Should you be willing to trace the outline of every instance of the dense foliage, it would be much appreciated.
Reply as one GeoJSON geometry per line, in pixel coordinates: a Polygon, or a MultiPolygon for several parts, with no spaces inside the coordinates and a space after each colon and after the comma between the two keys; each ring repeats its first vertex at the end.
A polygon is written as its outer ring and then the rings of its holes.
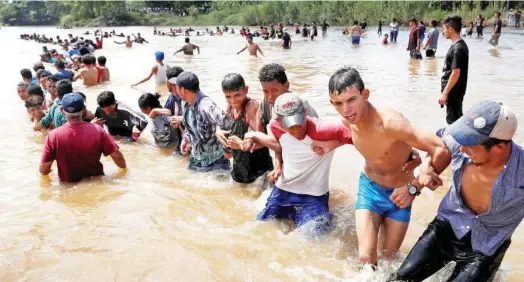
{"type": "Polygon", "coordinates": [[[491,1],[347,1],[298,1],[292,2],[280,1],[94,1],[12,1],[14,2],[0,4],[0,21],[6,25],[51,25],[66,24],[80,26],[151,25],[179,26],[184,25],[263,25],[282,22],[318,22],[326,20],[332,25],[345,25],[355,20],[366,20],[373,25],[380,20],[387,21],[397,17],[402,23],[413,17],[426,20],[434,19],[439,20],[449,13],[460,13],[466,21],[472,20],[479,14],[490,17],[494,11],[503,11],[510,6],[514,7],[523,6],[523,2],[491,1]]]}

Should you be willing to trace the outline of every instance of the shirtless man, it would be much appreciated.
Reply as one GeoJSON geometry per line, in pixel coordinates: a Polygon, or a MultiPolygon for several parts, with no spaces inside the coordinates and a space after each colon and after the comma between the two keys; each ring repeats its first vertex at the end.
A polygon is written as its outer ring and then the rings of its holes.
{"type": "Polygon", "coordinates": [[[238,52],[237,51],[237,55],[246,50],[247,49],[248,49],[250,56],[254,56],[257,57],[257,52],[261,52],[260,53],[263,57],[264,55],[258,44],[254,43],[253,42],[253,36],[250,34],[249,34],[246,36],[247,44],[243,49],[238,52]]]}
{"type": "Polygon", "coordinates": [[[99,81],[99,71],[94,67],[93,62],[94,60],[92,56],[83,56],[82,58],[82,62],[85,66],[77,72],[73,78],[73,81],[76,81],[78,79],[82,79],[85,86],[89,86],[96,85],[99,81]]]}
{"type": "Polygon", "coordinates": [[[355,45],[359,45],[361,36],[363,32],[361,26],[360,26],[358,21],[354,21],[354,25],[349,29],[351,36],[352,44],[355,45]]]}
{"type": "Polygon", "coordinates": [[[175,55],[178,53],[183,51],[184,53],[184,55],[193,55],[194,49],[197,49],[198,53],[199,54],[200,54],[200,50],[199,46],[190,43],[190,39],[191,38],[187,37],[185,39],[185,45],[180,49],[173,54],[175,55]]]}
{"type": "Polygon", "coordinates": [[[110,81],[110,72],[108,68],[106,66],[106,62],[107,60],[105,56],[100,56],[97,58],[98,66],[98,67],[102,74],[101,81],[110,81]]]}
{"type": "Polygon", "coordinates": [[[141,44],[145,43],[143,42],[150,43],[142,37],[141,38],[140,32],[139,34],[138,32],[136,37],[134,34],[132,34],[135,39],[134,38],[134,42],[141,44]]]}
{"type": "MultiPolygon", "coordinates": [[[[338,70],[331,77],[329,83],[330,101],[335,108],[343,118],[343,122],[351,131],[352,140],[355,147],[366,159],[364,171],[360,176],[356,207],[356,223],[360,263],[365,264],[371,264],[372,269],[377,263],[377,250],[382,252],[387,259],[393,259],[400,248],[409,224],[411,209],[411,204],[424,186],[414,176],[413,171],[403,172],[403,166],[412,156],[413,147],[426,152],[432,157],[425,159],[438,174],[449,164],[449,154],[443,142],[435,134],[422,131],[415,128],[399,113],[390,109],[377,109],[368,100],[370,92],[365,86],[357,70],[348,66],[338,70]],[[382,224],[384,229],[379,240],[378,235],[382,224]]],[[[325,143],[315,142],[313,146],[314,150],[324,150],[320,153],[329,152],[332,148],[324,147],[325,143]]],[[[437,182],[441,182],[437,175],[423,173],[420,177],[430,178],[437,182]]]]}
{"type": "Polygon", "coordinates": [[[121,44],[125,44],[126,48],[132,48],[133,42],[135,42],[130,39],[130,36],[128,36],[127,35],[126,40],[127,41],[121,42],[114,41],[114,43],[121,45],[121,44]]]}

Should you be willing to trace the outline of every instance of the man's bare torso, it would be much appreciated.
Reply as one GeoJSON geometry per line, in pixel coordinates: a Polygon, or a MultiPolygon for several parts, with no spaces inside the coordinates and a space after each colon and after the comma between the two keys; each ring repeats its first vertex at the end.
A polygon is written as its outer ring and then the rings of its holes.
{"type": "Polygon", "coordinates": [[[183,49],[183,53],[186,55],[193,55],[194,51],[195,48],[193,44],[189,43],[188,43],[184,45],[182,49],[183,49]]]}
{"type": "Polygon", "coordinates": [[[106,67],[100,67],[100,71],[102,72],[101,81],[109,81],[110,79],[110,73],[108,68],[106,67]]]}
{"type": "Polygon", "coordinates": [[[93,67],[88,67],[90,68],[85,68],[80,71],[82,76],[83,84],[87,86],[96,85],[98,82],[98,74],[97,70],[93,67]]]}
{"type": "Polygon", "coordinates": [[[378,110],[371,108],[373,118],[372,125],[368,128],[360,129],[355,125],[348,125],[351,130],[353,143],[356,148],[364,157],[366,161],[364,170],[366,175],[375,182],[385,188],[395,188],[404,186],[413,179],[413,173],[406,173],[402,171],[403,165],[407,162],[411,155],[412,147],[403,141],[398,140],[391,132],[390,127],[394,124],[396,119],[400,119],[403,117],[398,113],[390,109],[378,110]]]}
{"type": "Polygon", "coordinates": [[[259,46],[255,43],[248,44],[250,43],[247,44],[247,48],[248,50],[250,55],[253,56],[257,56],[257,51],[259,47],[257,47],[259,46]]]}

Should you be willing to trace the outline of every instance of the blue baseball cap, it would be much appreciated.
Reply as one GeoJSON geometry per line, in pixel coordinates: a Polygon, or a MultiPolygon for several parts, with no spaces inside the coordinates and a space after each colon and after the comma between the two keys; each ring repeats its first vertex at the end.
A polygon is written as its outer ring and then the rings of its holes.
{"type": "Polygon", "coordinates": [[[65,95],[64,95],[61,101],[62,101],[62,108],[65,112],[70,113],[78,113],[85,109],[85,103],[83,98],[80,94],[76,93],[70,93],[65,95]]]}
{"type": "Polygon", "coordinates": [[[448,127],[445,131],[449,134],[462,146],[470,146],[479,145],[491,139],[510,140],[514,137],[517,127],[517,119],[515,115],[509,107],[505,106],[501,103],[494,101],[485,100],[472,106],[464,115],[448,127]]]}
{"type": "Polygon", "coordinates": [[[164,53],[160,51],[156,51],[158,52],[155,52],[155,58],[158,60],[164,60],[164,53]]]}

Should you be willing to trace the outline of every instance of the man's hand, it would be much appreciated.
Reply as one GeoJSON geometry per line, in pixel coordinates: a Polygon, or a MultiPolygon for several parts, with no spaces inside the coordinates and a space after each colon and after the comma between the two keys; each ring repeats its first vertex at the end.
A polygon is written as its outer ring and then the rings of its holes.
{"type": "Polygon", "coordinates": [[[275,169],[269,173],[268,172],[267,178],[270,183],[275,184],[279,178],[282,174],[282,173],[281,169],[277,169],[279,168],[275,169]]]}
{"type": "Polygon", "coordinates": [[[178,129],[182,130],[182,128],[181,126],[183,121],[183,117],[181,116],[174,116],[170,117],[170,125],[173,127],[180,128],[178,129]]]}
{"type": "Polygon", "coordinates": [[[394,204],[401,208],[407,208],[413,201],[415,197],[415,196],[409,194],[408,190],[407,185],[397,188],[395,188],[390,198],[394,204]]]}
{"type": "Polygon", "coordinates": [[[191,143],[184,140],[183,142],[182,140],[181,147],[181,151],[183,155],[187,154],[191,152],[192,147],[191,143]]]}
{"type": "Polygon", "coordinates": [[[338,147],[339,146],[335,146],[341,143],[340,142],[335,140],[336,141],[319,141],[313,140],[311,147],[312,149],[317,155],[322,156],[329,153],[330,152],[334,149],[338,147]]]}
{"type": "Polygon", "coordinates": [[[247,152],[254,152],[256,146],[256,142],[252,139],[247,139],[243,141],[240,147],[241,150],[247,152]]]}
{"type": "Polygon", "coordinates": [[[439,97],[438,102],[441,106],[447,105],[446,104],[448,98],[448,95],[445,93],[441,93],[443,94],[439,97]]]}
{"type": "Polygon", "coordinates": [[[405,163],[402,169],[403,172],[410,173],[417,167],[422,163],[422,161],[419,154],[417,150],[413,150],[411,156],[410,155],[410,160],[405,163]]]}
{"type": "Polygon", "coordinates": [[[91,122],[92,124],[96,124],[102,126],[103,126],[103,125],[105,121],[104,119],[100,118],[94,118],[91,122]]]}
{"type": "Polygon", "coordinates": [[[135,127],[133,127],[132,134],[131,138],[135,141],[137,141],[140,136],[141,132],[142,131],[140,131],[135,127]]]}
{"type": "Polygon", "coordinates": [[[439,187],[443,185],[443,181],[431,166],[423,165],[420,169],[420,174],[418,180],[419,183],[432,190],[434,190],[439,187]]]}
{"type": "Polygon", "coordinates": [[[230,131],[225,131],[221,130],[218,126],[216,128],[215,135],[217,139],[223,146],[228,147],[228,138],[225,136],[228,135],[232,132],[230,131]]]}
{"type": "Polygon", "coordinates": [[[227,144],[229,148],[237,150],[241,149],[241,146],[243,142],[244,141],[237,136],[233,135],[233,136],[228,137],[227,142],[227,144]]]}

